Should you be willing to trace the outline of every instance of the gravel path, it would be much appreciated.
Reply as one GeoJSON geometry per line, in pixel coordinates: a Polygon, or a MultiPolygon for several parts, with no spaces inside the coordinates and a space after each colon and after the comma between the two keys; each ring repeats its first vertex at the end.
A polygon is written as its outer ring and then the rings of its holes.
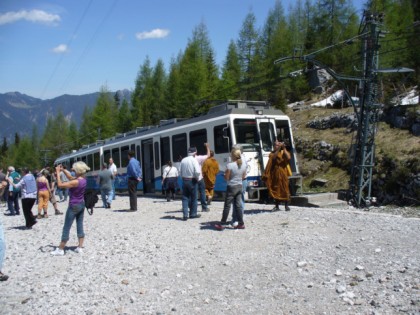
{"type": "MultiPolygon", "coordinates": [[[[111,209],[96,208],[92,216],[85,214],[85,227],[86,237],[84,253],[78,254],[73,251],[77,244],[75,226],[73,225],[65,257],[52,257],[49,252],[59,243],[64,216],[50,215],[49,219],[40,219],[31,231],[24,229],[24,219],[22,215],[18,217],[2,216],[7,245],[3,272],[10,276],[8,281],[0,283],[0,314],[254,314],[420,314],[420,219],[380,213],[357,211],[353,209],[323,209],[293,207],[291,212],[271,212],[272,205],[246,204],[245,219],[246,230],[227,229],[217,232],[211,225],[221,218],[223,202],[212,202],[210,213],[202,213],[202,218],[182,221],[181,201],[167,202],[163,199],[139,197],[139,212],[128,212],[128,197],[118,196],[111,209]]],[[[60,209],[65,210],[67,204],[60,204],[60,209]]]]}

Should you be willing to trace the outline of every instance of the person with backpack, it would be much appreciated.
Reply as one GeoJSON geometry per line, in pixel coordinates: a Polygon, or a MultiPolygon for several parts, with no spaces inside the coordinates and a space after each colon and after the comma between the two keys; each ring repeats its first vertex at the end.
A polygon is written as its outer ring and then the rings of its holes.
{"type": "Polygon", "coordinates": [[[62,182],[59,176],[58,176],[63,169],[62,165],[56,166],[57,184],[59,188],[68,188],[70,196],[68,210],[67,208],[60,244],[50,254],[56,256],[62,256],[65,254],[64,249],[66,244],[69,239],[69,233],[74,220],[76,220],[78,242],[78,246],[74,251],[78,253],[83,253],[83,246],[85,235],[83,227],[83,223],[85,206],[85,202],[84,197],[87,184],[86,176],[86,172],[91,169],[82,161],[79,161],[73,164],[73,168],[75,172],[75,177],[71,176],[70,172],[64,169],[64,174],[69,178],[69,182],[62,182]]]}

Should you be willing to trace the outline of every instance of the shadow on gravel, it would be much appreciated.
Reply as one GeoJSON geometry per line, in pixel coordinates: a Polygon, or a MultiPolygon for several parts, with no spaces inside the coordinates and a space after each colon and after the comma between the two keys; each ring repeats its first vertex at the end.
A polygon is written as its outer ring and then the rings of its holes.
{"type": "Polygon", "coordinates": [[[135,211],[127,209],[122,209],[124,210],[111,210],[114,212],[138,212],[136,211],[135,211]]]}
{"type": "Polygon", "coordinates": [[[254,209],[250,210],[244,210],[244,214],[252,214],[267,213],[267,212],[270,213],[272,212],[272,210],[262,209],[254,209]]]}
{"type": "Polygon", "coordinates": [[[175,216],[171,215],[167,215],[160,218],[161,219],[174,219],[174,220],[178,219],[178,220],[183,218],[178,218],[175,216]]]}
{"type": "Polygon", "coordinates": [[[26,227],[27,226],[22,225],[22,226],[9,227],[8,230],[31,230],[26,227]]]}
{"type": "Polygon", "coordinates": [[[201,225],[200,228],[202,230],[212,230],[220,232],[215,227],[216,224],[220,224],[220,221],[209,221],[207,222],[203,222],[199,224],[201,225]]]}
{"type": "Polygon", "coordinates": [[[183,211],[181,208],[180,210],[168,211],[164,212],[167,213],[178,213],[183,211]]]}
{"type": "Polygon", "coordinates": [[[169,215],[161,217],[161,219],[174,220],[183,221],[183,217],[179,217],[171,215],[169,215]]]}
{"type": "Polygon", "coordinates": [[[56,246],[50,245],[45,245],[47,246],[43,246],[39,247],[39,250],[44,253],[48,253],[52,251],[56,248],[56,246]]]}

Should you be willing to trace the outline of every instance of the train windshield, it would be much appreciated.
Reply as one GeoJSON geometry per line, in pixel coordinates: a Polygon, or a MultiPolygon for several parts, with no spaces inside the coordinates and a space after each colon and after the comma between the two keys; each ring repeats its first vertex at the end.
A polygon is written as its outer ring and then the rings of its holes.
{"type": "Polygon", "coordinates": [[[260,150],[260,138],[261,136],[262,149],[265,151],[272,151],[273,145],[275,138],[275,134],[274,125],[269,121],[260,121],[258,126],[256,119],[234,119],[234,127],[237,144],[241,144],[244,152],[254,152],[260,150]]]}

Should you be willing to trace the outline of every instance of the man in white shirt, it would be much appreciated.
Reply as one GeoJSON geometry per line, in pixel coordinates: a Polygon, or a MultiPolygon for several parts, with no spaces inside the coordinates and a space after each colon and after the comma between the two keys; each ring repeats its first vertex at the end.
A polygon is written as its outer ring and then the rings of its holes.
{"type": "Polygon", "coordinates": [[[185,221],[189,219],[198,218],[202,215],[197,214],[197,195],[198,179],[200,175],[200,167],[195,157],[197,150],[194,146],[188,149],[188,156],[182,159],[180,166],[180,174],[183,180],[182,195],[183,221],[185,221]]]}
{"type": "Polygon", "coordinates": [[[109,166],[108,168],[111,172],[113,176],[112,183],[112,200],[115,200],[115,195],[116,197],[115,190],[115,180],[117,173],[117,168],[115,164],[114,163],[113,158],[110,158],[109,161],[109,166]]]}

